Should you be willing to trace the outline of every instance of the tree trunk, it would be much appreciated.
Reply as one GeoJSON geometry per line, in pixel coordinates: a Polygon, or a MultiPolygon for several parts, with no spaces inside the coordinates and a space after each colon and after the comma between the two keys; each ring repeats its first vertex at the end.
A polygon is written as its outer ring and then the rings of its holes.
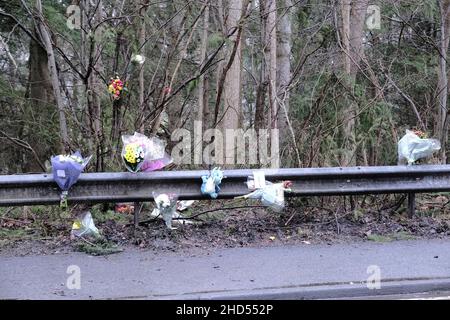
{"type": "MultiPolygon", "coordinates": [[[[241,95],[241,41],[237,37],[237,31],[230,38],[231,43],[236,42],[237,47],[234,59],[226,75],[224,85],[224,93],[223,118],[222,125],[223,129],[235,129],[239,128],[242,118],[241,95]]],[[[225,22],[226,31],[229,32],[238,25],[242,10],[242,0],[229,0],[228,16],[225,22]]],[[[232,45],[227,55],[231,55],[232,45]]]]}
{"type": "MultiPolygon", "coordinates": [[[[146,110],[146,106],[144,103],[145,86],[144,79],[144,65],[138,65],[139,70],[139,74],[138,78],[139,82],[139,114],[137,115],[138,119],[137,123],[139,132],[144,133],[145,127],[143,121],[140,119],[144,119],[144,115],[146,110]]],[[[150,2],[147,0],[142,8],[140,8],[138,20],[139,21],[138,25],[139,29],[138,40],[139,38],[138,44],[140,49],[139,54],[145,57],[145,52],[144,47],[146,35],[146,28],[144,16],[145,16],[147,12],[147,8],[150,2]]],[[[138,0],[138,4],[141,2],[138,0]]]]}
{"type": "Polygon", "coordinates": [[[438,0],[438,4],[440,9],[440,19],[441,27],[439,47],[439,56],[438,89],[438,94],[439,102],[437,106],[436,119],[436,127],[435,131],[441,143],[440,159],[442,164],[446,164],[446,146],[448,139],[448,120],[447,103],[449,86],[448,88],[447,65],[447,52],[449,47],[450,27],[450,0],[438,0]]]}
{"type": "Polygon", "coordinates": [[[255,128],[257,131],[265,128],[266,119],[265,115],[267,114],[266,105],[265,103],[268,84],[268,70],[267,54],[265,53],[267,45],[267,38],[266,34],[267,30],[266,25],[267,25],[266,0],[260,2],[260,38],[261,50],[264,54],[263,61],[260,66],[258,84],[256,91],[255,114],[255,128]]]}
{"type": "Polygon", "coordinates": [[[292,0],[282,0],[280,2],[281,6],[285,11],[283,15],[279,18],[278,29],[277,64],[277,94],[278,98],[285,107],[278,106],[278,126],[280,129],[280,137],[287,137],[287,119],[289,108],[289,92],[287,91],[287,87],[291,79],[291,65],[290,61],[291,51],[291,39],[292,33],[290,15],[292,12],[292,0]]]}
{"type": "Polygon", "coordinates": [[[49,72],[54,95],[56,104],[58,110],[59,118],[60,133],[61,143],[61,152],[63,153],[69,151],[69,142],[67,128],[67,123],[65,114],[64,105],[62,100],[59,79],[57,70],[55,57],[53,49],[53,45],[51,41],[50,35],[43,21],[42,5],[40,0],[36,0],[36,8],[38,16],[36,20],[38,29],[40,36],[41,40],[43,43],[47,52],[49,72]]]}
{"type": "MultiPolygon", "coordinates": [[[[185,61],[187,54],[188,45],[191,39],[185,36],[181,38],[180,37],[186,30],[186,17],[188,13],[183,14],[177,14],[172,21],[174,22],[173,26],[170,30],[172,41],[172,46],[174,47],[178,44],[177,53],[173,56],[176,57],[173,70],[169,79],[168,86],[169,90],[171,90],[180,71],[180,67],[183,65],[183,61],[185,61]]],[[[172,98],[172,101],[167,104],[165,108],[167,113],[168,125],[168,130],[170,134],[176,130],[181,122],[180,113],[182,109],[183,100],[180,93],[172,98]]],[[[177,12],[183,10],[173,1],[172,6],[173,12],[177,12]]],[[[188,34],[192,34],[193,30],[192,31],[188,34]]]]}
{"type": "MultiPolygon", "coordinates": [[[[28,73],[28,84],[25,98],[29,100],[29,107],[32,111],[28,113],[33,116],[33,122],[37,124],[45,124],[54,112],[54,107],[55,103],[52,85],[49,72],[47,54],[45,49],[38,43],[34,39],[30,39],[29,50],[28,73]]],[[[22,135],[27,142],[33,147],[39,158],[43,159],[48,158],[49,154],[57,150],[52,150],[54,146],[47,143],[43,143],[40,137],[34,134],[33,130],[29,124],[25,122],[22,128],[22,135]]],[[[21,167],[23,172],[39,172],[41,169],[37,162],[32,162],[24,161],[21,167]]],[[[34,30],[34,37],[39,38],[36,28],[34,30]]]]}
{"type": "MultiPolygon", "coordinates": [[[[205,119],[205,113],[208,106],[208,97],[206,87],[206,80],[204,74],[199,77],[198,94],[198,109],[196,113],[195,120],[202,122],[202,128],[205,129],[204,121],[205,119]]],[[[201,39],[200,58],[199,60],[201,65],[205,60],[207,52],[208,35],[209,21],[209,4],[205,9],[203,20],[203,30],[201,39]]]]}
{"type": "Polygon", "coordinates": [[[363,46],[363,35],[364,27],[368,4],[368,0],[353,0],[350,15],[350,36],[349,43],[350,41],[351,71],[351,76],[354,82],[356,75],[359,70],[359,65],[362,58],[363,46]]]}
{"type": "MultiPolygon", "coordinates": [[[[365,18],[368,4],[368,0],[340,0],[341,24],[340,33],[341,41],[341,45],[343,57],[343,69],[347,77],[346,84],[350,90],[354,91],[354,85],[362,56],[362,42],[365,18]]],[[[357,161],[357,149],[355,128],[357,119],[358,107],[353,101],[342,111],[343,133],[343,147],[344,153],[341,158],[341,166],[355,166],[357,161]]]]}
{"type": "MultiPolygon", "coordinates": [[[[35,40],[31,39],[29,49],[30,53],[29,62],[29,68],[28,85],[26,97],[30,99],[33,105],[40,110],[47,109],[49,105],[54,104],[54,98],[52,85],[49,72],[47,52],[35,40]]],[[[38,36],[37,30],[35,34],[37,38],[38,36]]]]}
{"type": "Polygon", "coordinates": [[[341,37],[341,43],[343,52],[342,53],[343,69],[346,74],[349,75],[351,74],[351,69],[350,46],[350,18],[351,4],[351,0],[340,0],[340,6],[339,6],[341,17],[341,31],[340,29],[341,37]]]}
{"type": "Polygon", "coordinates": [[[268,67],[268,83],[269,101],[270,115],[268,124],[268,128],[276,128],[278,123],[278,110],[276,96],[276,92],[277,86],[276,82],[277,68],[277,49],[276,26],[276,0],[266,0],[267,18],[266,23],[266,41],[265,62],[268,67]]]}
{"type": "MultiPolygon", "coordinates": [[[[97,42],[98,37],[100,36],[98,28],[96,35],[91,35],[87,37],[87,44],[88,48],[84,51],[87,55],[86,60],[88,64],[87,69],[91,71],[88,78],[85,81],[87,96],[88,113],[89,117],[88,121],[91,129],[92,137],[95,143],[93,152],[96,154],[96,171],[100,172],[105,170],[105,162],[104,164],[105,151],[104,153],[105,145],[103,130],[103,116],[100,96],[103,89],[101,84],[102,82],[97,73],[103,72],[103,66],[100,51],[101,49],[97,42]]],[[[114,157],[117,146],[120,125],[120,121],[117,126],[113,126],[114,131],[111,136],[112,148],[113,152],[112,156],[114,157]]],[[[91,10],[97,10],[92,14],[95,15],[91,24],[94,25],[102,20],[101,13],[102,8],[103,8],[101,0],[99,0],[98,6],[93,6],[91,10]]],[[[89,5],[88,1],[84,2],[88,7],[89,5]]],[[[121,118],[113,118],[117,120],[121,118]]],[[[87,24],[83,26],[86,28],[87,24]]]]}

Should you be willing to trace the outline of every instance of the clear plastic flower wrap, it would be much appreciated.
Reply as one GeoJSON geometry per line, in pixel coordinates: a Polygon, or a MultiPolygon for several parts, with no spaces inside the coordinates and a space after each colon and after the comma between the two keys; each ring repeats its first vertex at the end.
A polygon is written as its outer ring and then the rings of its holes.
{"type": "Polygon", "coordinates": [[[76,183],[81,173],[85,168],[89,162],[92,156],[85,158],[82,157],[79,151],[78,151],[71,155],[59,155],[51,157],[52,171],[54,181],[56,182],[62,191],[61,198],[61,206],[67,205],[67,197],[69,189],[76,183]]]}
{"type": "Polygon", "coordinates": [[[156,137],[149,138],[142,134],[136,132],[132,135],[123,135],[122,138],[123,146],[121,156],[127,169],[132,172],[145,171],[151,171],[160,169],[172,162],[172,160],[165,151],[165,142],[156,137]]]}
{"type": "Polygon", "coordinates": [[[84,214],[75,220],[72,226],[71,235],[72,240],[76,237],[99,237],[100,235],[99,231],[95,225],[94,222],[93,218],[90,212],[85,212],[84,214]]]}
{"type": "Polygon", "coordinates": [[[182,201],[177,201],[177,206],[176,210],[179,211],[183,211],[187,209],[193,205],[196,201],[197,200],[180,200],[182,201]]]}
{"type": "Polygon", "coordinates": [[[177,203],[178,195],[174,194],[160,193],[154,192],[153,195],[156,207],[153,215],[155,214],[162,217],[168,229],[171,230],[176,229],[172,227],[172,219],[180,215],[176,212],[177,208],[177,203]]]}
{"type": "Polygon", "coordinates": [[[174,161],[173,160],[166,152],[164,156],[164,157],[160,159],[154,160],[144,160],[144,163],[141,168],[141,171],[146,172],[154,171],[157,170],[161,169],[170,164],[174,161]]]}
{"type": "Polygon", "coordinates": [[[415,132],[406,129],[406,134],[402,137],[398,143],[398,158],[399,164],[405,163],[405,162],[409,165],[413,164],[417,160],[431,156],[436,151],[440,150],[441,146],[439,140],[435,139],[428,139],[419,137],[415,132]]]}
{"type": "MultiPolygon", "coordinates": [[[[246,195],[235,198],[254,199],[259,199],[263,205],[271,208],[277,212],[281,212],[285,206],[285,200],[284,193],[285,191],[289,192],[291,191],[292,181],[285,181],[278,183],[272,183],[266,180],[266,185],[246,195]]],[[[250,182],[251,180],[247,181],[250,182]]]]}
{"type": "MultiPolygon", "coordinates": [[[[195,201],[196,200],[184,200],[182,201],[177,201],[175,210],[172,213],[172,218],[171,225],[174,223],[185,225],[186,224],[193,224],[195,223],[191,220],[184,217],[181,212],[189,208],[195,201]]],[[[159,209],[156,206],[150,214],[151,217],[156,218],[160,218],[164,219],[159,209]]],[[[170,195],[169,198],[170,200],[170,195]]],[[[164,198],[163,201],[164,203],[164,198]]],[[[166,219],[168,218],[167,216],[166,219]]]]}

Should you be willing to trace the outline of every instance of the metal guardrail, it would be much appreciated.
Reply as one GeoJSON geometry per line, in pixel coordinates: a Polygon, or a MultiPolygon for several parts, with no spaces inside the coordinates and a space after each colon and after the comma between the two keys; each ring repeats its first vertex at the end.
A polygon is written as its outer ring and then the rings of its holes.
{"type": "MultiPolygon", "coordinates": [[[[414,193],[450,191],[450,165],[424,165],[418,166],[349,167],[343,168],[303,168],[281,169],[264,169],[266,179],[270,181],[291,180],[294,184],[292,190],[287,196],[316,196],[407,193],[409,197],[409,205],[410,215],[414,212],[414,193]]],[[[179,195],[179,199],[210,199],[200,193],[201,176],[209,173],[204,170],[196,171],[161,171],[146,173],[85,173],[81,175],[78,181],[69,192],[68,203],[136,202],[145,202],[153,199],[153,192],[175,193],[179,195]]],[[[59,204],[61,191],[53,180],[51,174],[26,174],[22,175],[0,175],[0,206],[14,206],[46,204],[50,205],[59,204]]],[[[225,170],[218,199],[232,198],[249,192],[245,183],[254,170],[244,169],[242,170],[225,170]]]]}

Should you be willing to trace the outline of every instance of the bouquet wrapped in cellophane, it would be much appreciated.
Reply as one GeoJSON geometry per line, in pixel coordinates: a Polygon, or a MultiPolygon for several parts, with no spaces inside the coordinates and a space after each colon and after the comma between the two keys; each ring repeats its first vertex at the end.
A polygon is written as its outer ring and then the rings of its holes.
{"type": "Polygon", "coordinates": [[[284,192],[291,192],[292,181],[285,181],[278,183],[273,183],[269,181],[266,181],[264,186],[246,195],[237,197],[235,199],[243,198],[246,199],[259,199],[263,205],[271,208],[277,212],[281,212],[285,206],[285,201],[284,192]]]}
{"type": "Polygon", "coordinates": [[[419,131],[406,130],[406,134],[399,140],[398,145],[398,160],[400,164],[405,162],[409,165],[414,164],[417,160],[431,156],[434,152],[440,150],[441,146],[439,140],[426,138],[425,134],[419,131]]]}
{"type": "Polygon", "coordinates": [[[165,147],[166,145],[164,141],[156,137],[149,138],[142,134],[136,132],[132,135],[123,135],[122,137],[123,147],[121,155],[126,167],[130,172],[147,171],[151,171],[160,169],[172,162],[172,160],[165,151],[165,147]]]}
{"type": "Polygon", "coordinates": [[[153,194],[156,207],[154,214],[160,215],[163,219],[168,229],[171,230],[176,229],[172,227],[172,219],[179,216],[176,211],[177,211],[177,203],[178,197],[176,194],[158,193],[154,192],[153,194]]]}
{"type": "Polygon", "coordinates": [[[89,162],[92,156],[85,158],[82,157],[79,151],[78,151],[71,155],[59,155],[51,157],[52,171],[54,180],[58,185],[62,191],[61,198],[61,206],[67,206],[67,197],[69,189],[76,183],[81,173],[85,168],[89,162]]]}

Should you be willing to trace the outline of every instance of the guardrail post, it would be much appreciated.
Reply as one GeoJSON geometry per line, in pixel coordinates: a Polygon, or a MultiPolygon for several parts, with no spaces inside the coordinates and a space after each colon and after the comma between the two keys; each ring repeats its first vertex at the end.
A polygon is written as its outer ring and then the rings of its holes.
{"type": "Polygon", "coordinates": [[[135,202],[134,205],[134,228],[136,229],[138,227],[139,223],[140,205],[140,203],[139,202],[135,202]]]}
{"type": "Polygon", "coordinates": [[[408,214],[409,218],[412,218],[414,216],[415,212],[415,193],[408,193],[408,214]]]}

